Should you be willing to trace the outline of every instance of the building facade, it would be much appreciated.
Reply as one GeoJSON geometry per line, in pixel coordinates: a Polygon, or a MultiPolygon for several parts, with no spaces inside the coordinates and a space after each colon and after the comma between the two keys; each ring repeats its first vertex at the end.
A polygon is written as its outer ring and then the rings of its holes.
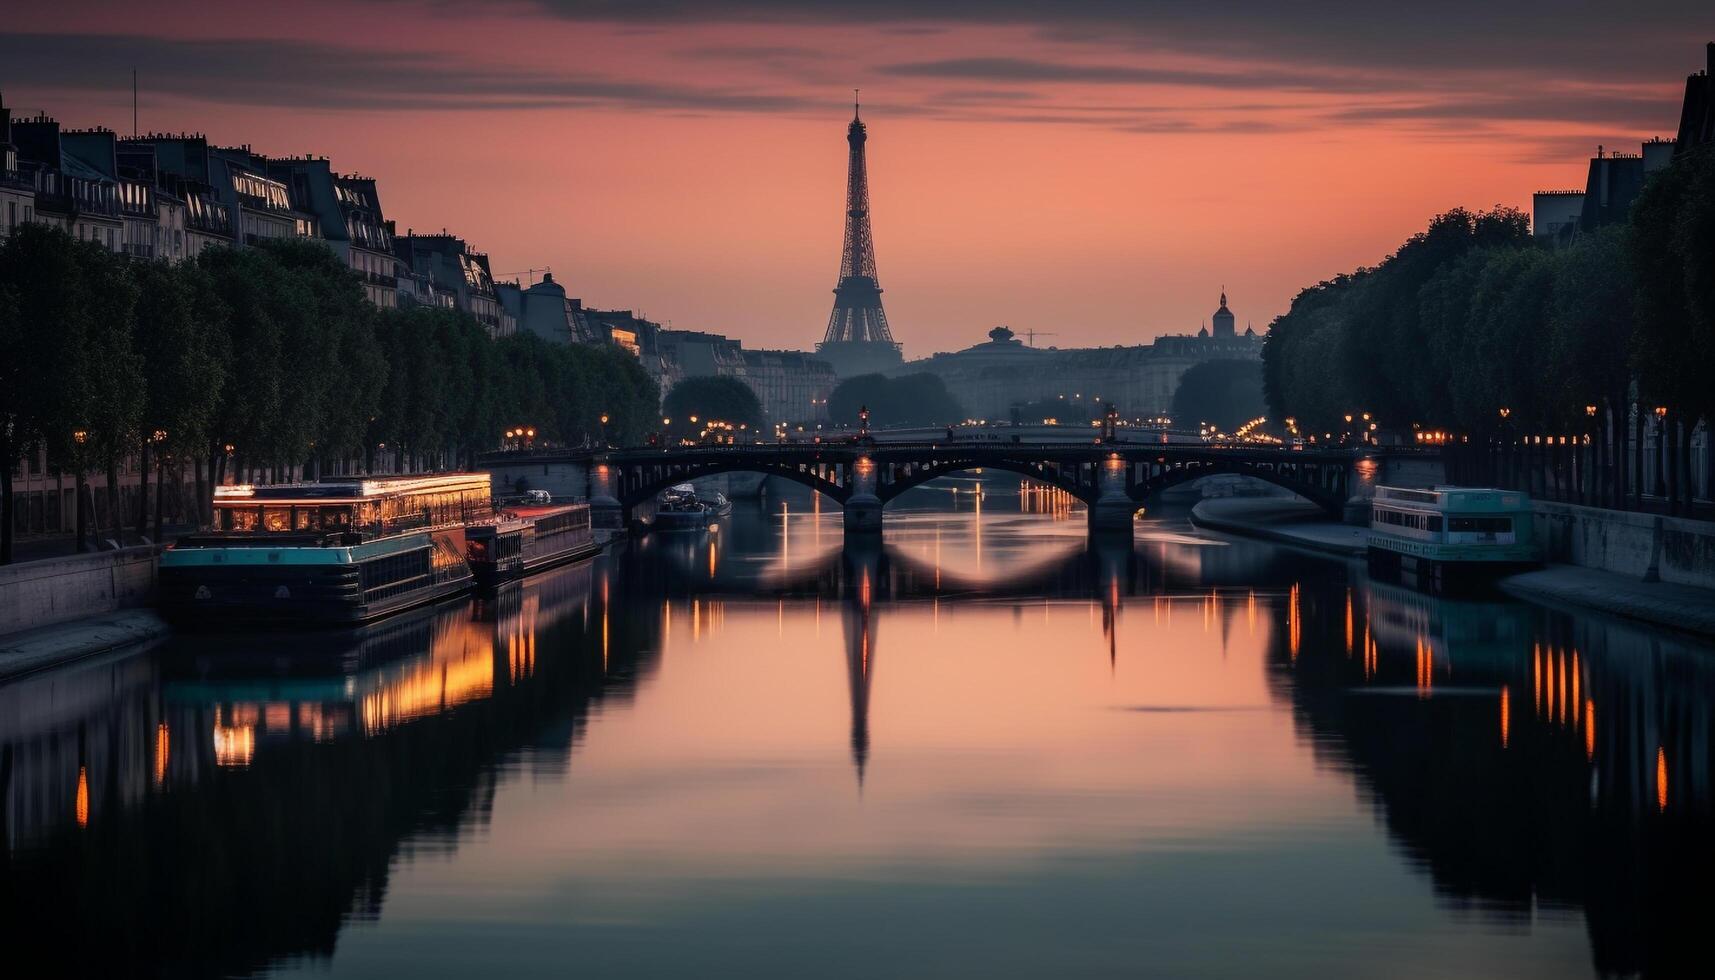
{"type": "Polygon", "coordinates": [[[463,239],[446,233],[419,235],[408,231],[406,235],[394,237],[394,252],[402,268],[427,280],[418,280],[404,296],[412,302],[428,300],[431,305],[456,309],[471,316],[483,325],[492,337],[509,336],[517,330],[516,318],[500,304],[487,254],[470,249],[463,239]]]}
{"type": "Polygon", "coordinates": [[[564,286],[556,281],[551,272],[547,272],[540,281],[526,288],[517,282],[497,283],[495,289],[502,307],[515,320],[518,330],[535,334],[556,343],[569,344],[585,344],[595,342],[581,300],[567,296],[564,286]]]}
{"type": "Polygon", "coordinates": [[[367,298],[378,308],[388,309],[398,307],[399,265],[391,233],[383,215],[376,182],[370,178],[341,175],[333,171],[327,157],[293,157],[266,161],[269,176],[287,185],[295,209],[313,216],[316,236],[336,252],[362,283],[367,298]]]}
{"type": "Polygon", "coordinates": [[[1213,319],[1215,334],[1204,328],[1198,335],[1166,335],[1149,344],[1077,349],[1039,348],[1026,345],[1006,326],[989,331],[989,340],[957,352],[943,353],[906,363],[890,373],[897,376],[926,372],[937,375],[970,417],[995,421],[1011,419],[1020,405],[1062,401],[1088,407],[1089,416],[1100,414],[1097,404],[1114,404],[1124,417],[1139,418],[1168,414],[1182,374],[1195,364],[1216,359],[1260,360],[1264,340],[1249,327],[1240,334],[1224,291],[1213,319]]]}

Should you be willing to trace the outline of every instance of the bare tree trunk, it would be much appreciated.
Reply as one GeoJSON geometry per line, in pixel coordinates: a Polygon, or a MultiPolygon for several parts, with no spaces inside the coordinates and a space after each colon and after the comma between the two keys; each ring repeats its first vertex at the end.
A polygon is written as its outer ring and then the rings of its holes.
{"type": "MultiPolygon", "coordinates": [[[[204,472],[204,460],[196,458],[191,459],[195,488],[195,494],[196,520],[198,524],[208,524],[208,516],[203,512],[208,500],[212,498],[212,486],[205,483],[204,472]]],[[[207,461],[209,476],[212,477],[213,459],[211,456],[207,461]]]]}
{"type": "Polygon", "coordinates": [[[1686,417],[1681,415],[1676,440],[1679,445],[1679,474],[1676,481],[1679,486],[1679,512],[1686,517],[1693,515],[1693,502],[1696,497],[1696,487],[1691,480],[1691,438],[1696,423],[1693,419],[1690,424],[1686,424],[1686,417]]]}
{"type": "Polygon", "coordinates": [[[13,555],[15,518],[13,512],[14,507],[11,463],[17,456],[16,448],[12,444],[10,439],[0,435],[0,565],[11,563],[13,555]]]}
{"type": "Polygon", "coordinates": [[[157,454],[156,467],[157,467],[153,517],[154,529],[153,540],[158,544],[163,541],[163,503],[166,469],[164,458],[157,454]]]}
{"type": "Polygon", "coordinates": [[[1705,499],[1715,500],[1715,415],[1705,415],[1703,422],[1704,426],[1704,491],[1705,499]]]}
{"type": "Polygon", "coordinates": [[[1635,470],[1633,484],[1633,491],[1637,509],[1642,509],[1645,486],[1645,425],[1642,406],[1640,402],[1633,406],[1635,451],[1635,470]]]}
{"type": "MultiPolygon", "coordinates": [[[[139,494],[136,511],[136,529],[139,537],[145,536],[148,528],[150,471],[151,465],[151,441],[146,439],[142,442],[139,458],[139,494]]],[[[157,479],[156,495],[157,503],[159,498],[159,488],[157,479]]]]}
{"type": "Polygon", "coordinates": [[[120,505],[120,496],[118,482],[118,455],[109,451],[106,458],[106,474],[107,486],[105,495],[108,503],[108,519],[114,530],[114,540],[116,545],[123,545],[124,519],[120,505]]]}
{"type": "Polygon", "coordinates": [[[75,476],[75,489],[76,513],[75,520],[76,550],[80,553],[88,551],[87,540],[87,510],[85,502],[86,488],[84,471],[80,467],[75,476]]]}

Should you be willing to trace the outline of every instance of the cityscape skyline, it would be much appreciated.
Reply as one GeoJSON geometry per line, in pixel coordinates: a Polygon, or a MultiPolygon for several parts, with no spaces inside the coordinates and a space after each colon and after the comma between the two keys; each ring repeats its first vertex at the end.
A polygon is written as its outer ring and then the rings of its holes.
{"type": "MultiPolygon", "coordinates": [[[[996,323],[1056,333],[1059,346],[1111,345],[1197,331],[1224,282],[1241,317],[1262,330],[1303,284],[1376,260],[1430,215],[1456,206],[1529,206],[1531,192],[1576,181],[1578,157],[1673,130],[1682,75],[1694,69],[1702,11],[1651,11],[1594,32],[1595,10],[1580,6],[1544,19],[1529,44],[1440,37],[1405,51],[1373,32],[1409,28],[1409,14],[1383,11],[1363,29],[1320,14],[1281,31],[1255,9],[1248,28],[1226,11],[1153,15],[1148,24],[1107,5],[1084,5],[1050,24],[1019,8],[954,5],[937,22],[885,5],[870,23],[756,3],[709,14],[658,3],[622,13],[575,4],[520,4],[479,12],[407,3],[311,4],[339,12],[343,40],[308,33],[314,16],[259,23],[244,14],[147,2],[122,22],[106,7],[20,11],[0,44],[7,101],[23,114],[41,107],[69,125],[131,130],[130,68],[140,71],[139,126],[149,131],[193,129],[270,154],[325,153],[341,171],[376,175],[401,228],[447,227],[489,249],[496,274],[547,267],[594,304],[624,304],[674,326],[723,332],[759,346],[810,347],[826,320],[842,149],[831,133],[846,122],[852,85],[864,87],[878,243],[888,253],[888,305],[908,357],[970,346],[996,323]],[[108,34],[119,23],[173,24],[171,35],[108,34]]],[[[1472,32],[1520,13],[1473,11],[1472,32]]]]}

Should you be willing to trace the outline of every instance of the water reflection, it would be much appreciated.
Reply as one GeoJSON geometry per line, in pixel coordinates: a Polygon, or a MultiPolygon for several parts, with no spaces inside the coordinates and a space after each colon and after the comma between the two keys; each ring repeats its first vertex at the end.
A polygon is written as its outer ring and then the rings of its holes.
{"type": "Polygon", "coordinates": [[[1301,656],[1277,643],[1271,657],[1273,686],[1324,760],[1348,771],[1413,863],[1429,872],[1442,903],[1497,924],[1526,925],[1548,911],[1583,912],[1596,969],[1619,974],[1671,972],[1708,955],[1700,922],[1715,909],[1706,881],[1715,858],[1708,831],[1712,829],[1710,700],[1715,696],[1715,662],[1706,646],[1612,620],[1556,615],[1511,602],[1432,599],[1395,586],[1363,582],[1343,595],[1357,623],[1338,636],[1339,617],[1306,616],[1311,635],[1301,656]],[[1357,660],[1350,639],[1355,627],[1363,636],[1357,660]]]}
{"type": "Polygon", "coordinates": [[[987,493],[927,491],[893,513],[885,543],[842,549],[838,514],[806,498],[740,510],[713,535],[657,535],[623,555],[548,574],[486,602],[456,603],[342,637],[193,638],[0,686],[0,774],[6,843],[0,933],[14,950],[58,953],[61,973],[208,976],[254,973],[560,974],[571,961],[598,975],[705,973],[709,964],[775,975],[974,972],[1023,976],[1151,967],[1167,974],[1247,972],[1262,957],[1277,974],[1390,973],[1401,948],[1424,970],[1472,973],[1666,972],[1700,954],[1710,857],[1711,651],[1655,632],[1500,601],[1433,599],[1270,546],[1203,539],[1173,520],[1144,524],[1133,546],[1085,542],[1082,523],[993,484],[987,493]]]}

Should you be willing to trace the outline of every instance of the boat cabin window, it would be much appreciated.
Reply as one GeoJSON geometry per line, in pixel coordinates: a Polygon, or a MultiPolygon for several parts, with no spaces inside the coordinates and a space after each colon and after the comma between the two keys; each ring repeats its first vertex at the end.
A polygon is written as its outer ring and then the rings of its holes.
{"type": "Polygon", "coordinates": [[[1442,530],[1443,518],[1439,515],[1428,515],[1420,513],[1407,513],[1378,509],[1373,512],[1373,522],[1420,530],[1438,532],[1442,530]]]}
{"type": "Polygon", "coordinates": [[[263,530],[270,532],[283,532],[291,530],[291,507],[264,507],[262,518],[263,530]]]}
{"type": "Polygon", "coordinates": [[[261,508],[253,506],[240,507],[229,506],[217,508],[219,525],[222,530],[246,532],[258,530],[261,519],[261,508]]]}
{"type": "Polygon", "coordinates": [[[1513,528],[1512,517],[1449,517],[1448,521],[1449,531],[1503,533],[1511,532],[1513,528]]]}

